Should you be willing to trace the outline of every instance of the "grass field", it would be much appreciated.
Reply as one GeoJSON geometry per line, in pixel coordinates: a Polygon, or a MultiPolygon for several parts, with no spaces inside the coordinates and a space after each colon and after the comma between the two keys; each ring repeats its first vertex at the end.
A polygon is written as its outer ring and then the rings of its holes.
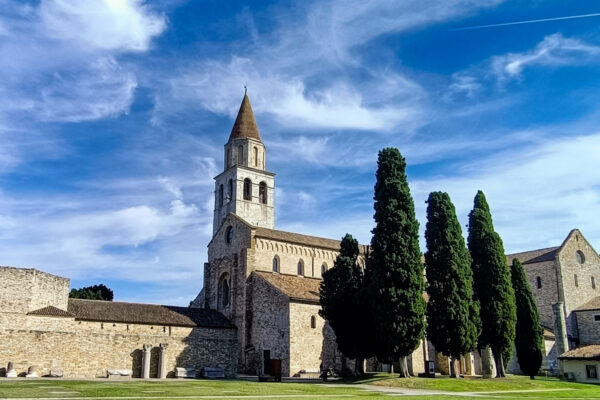
{"type": "Polygon", "coordinates": [[[285,399],[310,399],[314,398],[335,399],[361,398],[381,399],[399,395],[407,399],[446,399],[469,398],[502,399],[543,399],[547,398],[600,399],[600,386],[594,385],[561,382],[552,378],[540,378],[532,381],[525,377],[512,377],[505,379],[464,379],[458,380],[446,378],[427,379],[417,378],[401,379],[389,374],[373,374],[364,378],[327,384],[295,383],[262,383],[232,380],[191,380],[143,381],[139,380],[121,381],[75,381],[42,379],[36,380],[14,380],[0,379],[0,399],[69,399],[73,398],[138,400],[149,399],[285,399]]]}

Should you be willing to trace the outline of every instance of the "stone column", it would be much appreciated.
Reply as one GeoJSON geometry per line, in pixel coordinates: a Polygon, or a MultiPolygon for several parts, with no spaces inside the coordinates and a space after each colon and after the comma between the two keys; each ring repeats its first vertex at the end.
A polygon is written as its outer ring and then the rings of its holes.
{"type": "Polygon", "coordinates": [[[168,346],[169,345],[165,343],[161,343],[159,346],[160,353],[159,354],[159,372],[158,377],[161,379],[165,379],[167,376],[167,367],[166,350],[168,346]]]}
{"type": "Polygon", "coordinates": [[[559,371],[559,377],[563,377],[564,370],[563,369],[563,363],[558,357],[565,352],[569,350],[567,338],[567,334],[564,311],[564,302],[559,302],[554,304],[553,305],[554,323],[555,339],[557,354],[557,359],[559,371]]]}
{"type": "Polygon", "coordinates": [[[495,376],[495,370],[494,359],[491,348],[488,345],[480,350],[481,361],[482,365],[482,374],[483,378],[491,378],[495,376]]]}
{"type": "Polygon", "coordinates": [[[150,368],[151,354],[151,350],[153,346],[149,344],[144,344],[143,347],[142,371],[142,378],[147,379],[150,377],[150,368]]]}
{"type": "MultiPolygon", "coordinates": [[[[423,353],[423,359],[424,361],[428,361],[429,360],[428,347],[428,343],[427,338],[424,334],[422,341],[422,343],[423,349],[422,347],[423,353]]],[[[428,372],[426,371],[425,371],[426,373],[428,372]]]]}

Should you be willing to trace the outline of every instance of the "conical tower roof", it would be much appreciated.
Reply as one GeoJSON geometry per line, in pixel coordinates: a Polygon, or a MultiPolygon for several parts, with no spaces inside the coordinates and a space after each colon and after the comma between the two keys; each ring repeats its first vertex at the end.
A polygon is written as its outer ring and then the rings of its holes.
{"type": "Polygon", "coordinates": [[[250,138],[262,141],[250,102],[246,93],[243,99],[230,135],[229,140],[230,141],[234,139],[245,139],[250,138]]]}

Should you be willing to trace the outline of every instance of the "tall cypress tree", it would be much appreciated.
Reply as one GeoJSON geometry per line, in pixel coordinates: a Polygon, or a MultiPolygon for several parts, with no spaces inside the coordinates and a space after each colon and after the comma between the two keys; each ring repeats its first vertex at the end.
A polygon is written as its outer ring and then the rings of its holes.
{"type": "Polygon", "coordinates": [[[490,209],[482,191],[478,191],[474,201],[474,207],[469,216],[468,248],[471,254],[475,293],[480,304],[482,328],[478,343],[479,348],[490,346],[494,356],[498,378],[505,376],[505,362],[506,354],[510,354],[515,336],[516,310],[514,294],[501,238],[494,230],[490,209]]]}
{"type": "Polygon", "coordinates": [[[515,345],[517,358],[522,371],[533,379],[538,372],[541,366],[543,357],[543,330],[541,326],[537,307],[523,268],[520,262],[516,258],[512,260],[511,273],[511,279],[515,294],[517,315],[515,345]]]}
{"type": "Polygon", "coordinates": [[[473,280],[471,266],[471,258],[465,244],[460,225],[453,205],[448,194],[441,192],[431,192],[427,202],[427,222],[425,234],[427,247],[425,258],[427,285],[429,300],[427,304],[427,336],[439,352],[452,358],[452,377],[458,377],[457,365],[456,361],[464,354],[474,349],[480,332],[479,305],[473,298],[473,280]]]}
{"type": "Polygon", "coordinates": [[[350,234],[346,234],[341,242],[340,252],[334,263],[334,267],[325,272],[320,287],[320,297],[321,309],[318,313],[328,321],[336,336],[336,341],[341,352],[347,357],[356,359],[356,372],[362,373],[362,359],[370,355],[365,353],[365,341],[369,339],[364,336],[364,322],[362,317],[367,317],[368,313],[361,298],[363,278],[363,273],[357,262],[359,253],[358,242],[350,234]]]}
{"type": "Polygon", "coordinates": [[[405,377],[409,375],[405,358],[417,348],[422,338],[425,326],[425,301],[423,297],[424,286],[423,267],[419,245],[418,231],[419,225],[415,217],[414,204],[410,192],[405,172],[406,162],[398,150],[394,148],[386,148],[379,152],[374,198],[375,219],[376,225],[372,232],[371,255],[369,259],[371,271],[370,282],[378,359],[388,361],[400,358],[400,376],[405,377]]]}

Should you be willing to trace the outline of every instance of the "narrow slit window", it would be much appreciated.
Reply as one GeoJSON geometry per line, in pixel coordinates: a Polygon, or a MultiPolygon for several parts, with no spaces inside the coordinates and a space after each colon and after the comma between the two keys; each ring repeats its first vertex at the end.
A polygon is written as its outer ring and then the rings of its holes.
{"type": "Polygon", "coordinates": [[[251,200],[252,198],[252,183],[250,179],[248,178],[247,177],[244,181],[244,192],[243,190],[244,196],[244,200],[251,200]]]}
{"type": "Polygon", "coordinates": [[[539,277],[536,277],[536,285],[538,289],[542,288],[542,284],[541,277],[537,276],[539,277]]]}
{"type": "Polygon", "coordinates": [[[260,202],[263,204],[267,204],[267,187],[266,182],[262,181],[264,182],[260,182],[259,187],[259,194],[260,202]]]}

